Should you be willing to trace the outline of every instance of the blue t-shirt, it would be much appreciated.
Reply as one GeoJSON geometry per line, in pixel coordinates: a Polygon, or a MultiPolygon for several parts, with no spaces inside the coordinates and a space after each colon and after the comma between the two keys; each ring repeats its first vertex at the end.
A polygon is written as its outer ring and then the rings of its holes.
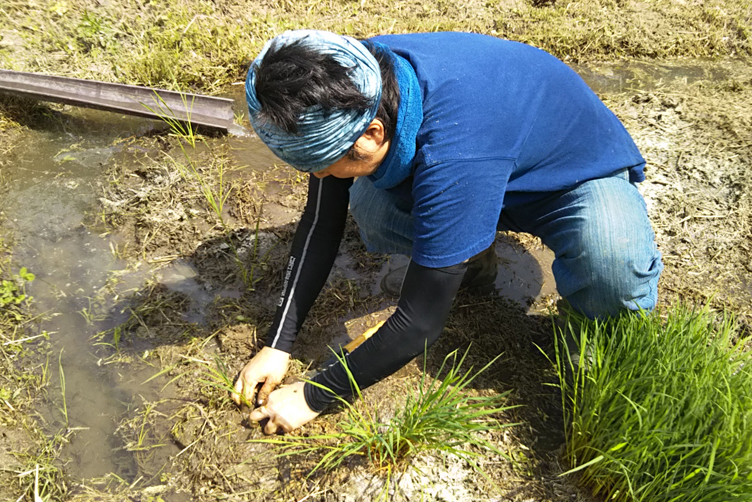
{"type": "Polygon", "coordinates": [[[536,198],[542,192],[552,192],[571,188],[586,181],[607,176],[621,169],[630,168],[631,182],[643,181],[644,159],[623,125],[574,71],[552,55],[531,46],[483,35],[452,32],[380,36],[372,39],[386,45],[409,62],[416,72],[422,95],[424,119],[416,137],[417,149],[412,172],[412,193],[415,230],[412,259],[421,265],[433,268],[455,265],[485,249],[493,242],[502,208],[536,198]]]}

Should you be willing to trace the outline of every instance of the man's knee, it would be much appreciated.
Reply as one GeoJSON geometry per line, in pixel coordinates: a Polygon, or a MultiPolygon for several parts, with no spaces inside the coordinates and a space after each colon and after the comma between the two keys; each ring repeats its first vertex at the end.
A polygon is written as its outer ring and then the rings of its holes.
{"type": "Polygon", "coordinates": [[[663,266],[660,253],[652,240],[641,245],[602,249],[593,253],[583,253],[580,258],[588,263],[579,264],[580,281],[574,281],[574,288],[560,292],[574,308],[592,318],[610,316],[614,316],[625,310],[652,310],[656,305],[658,296],[657,289],[658,282],[663,266]]]}

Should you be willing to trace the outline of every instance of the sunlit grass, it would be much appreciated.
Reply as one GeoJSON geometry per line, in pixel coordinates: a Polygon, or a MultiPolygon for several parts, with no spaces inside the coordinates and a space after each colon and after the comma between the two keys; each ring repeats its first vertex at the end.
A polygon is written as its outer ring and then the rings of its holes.
{"type": "Polygon", "coordinates": [[[580,352],[583,356],[578,366],[573,365],[567,345],[560,343],[557,353],[563,390],[568,460],[573,472],[580,471],[582,483],[589,486],[606,500],[658,502],[681,501],[714,502],[752,499],[752,354],[743,350],[744,339],[734,344],[736,328],[732,317],[715,315],[708,310],[674,308],[664,321],[658,314],[629,314],[608,322],[577,321],[580,352]]]}

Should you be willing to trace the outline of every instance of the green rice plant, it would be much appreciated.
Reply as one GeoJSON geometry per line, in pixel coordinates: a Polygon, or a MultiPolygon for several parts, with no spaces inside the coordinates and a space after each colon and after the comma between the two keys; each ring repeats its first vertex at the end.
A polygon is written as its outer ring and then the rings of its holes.
{"type": "Polygon", "coordinates": [[[95,346],[106,346],[111,348],[115,350],[116,354],[120,354],[120,342],[124,333],[125,329],[123,325],[119,325],[109,330],[98,332],[93,338],[100,340],[92,344],[95,346]],[[106,335],[112,331],[112,343],[108,342],[102,341],[106,335]]]}
{"type": "Polygon", "coordinates": [[[183,155],[183,161],[168,157],[184,179],[192,179],[199,184],[203,196],[222,228],[227,243],[233,254],[233,258],[238,268],[241,279],[248,289],[253,291],[260,277],[256,276],[256,264],[259,260],[258,251],[258,237],[260,220],[257,220],[251,268],[246,266],[231,236],[232,230],[224,219],[224,207],[232,192],[232,187],[226,189],[225,176],[225,165],[223,160],[216,157],[207,143],[201,137],[196,134],[193,126],[190,121],[193,102],[189,103],[186,95],[182,93],[183,108],[185,112],[185,119],[180,119],[155,90],[155,108],[142,103],[142,105],[156,115],[167,124],[172,132],[179,140],[179,146],[183,155]],[[213,158],[212,166],[217,175],[216,188],[196,165],[191,154],[186,148],[186,143],[192,151],[202,142],[213,158]]]}
{"type": "Polygon", "coordinates": [[[223,214],[224,205],[233,189],[225,190],[224,175],[224,164],[215,158],[214,165],[217,169],[218,181],[218,188],[215,190],[204,175],[199,171],[185,146],[185,142],[193,150],[201,140],[209,152],[212,151],[196,132],[191,120],[194,97],[189,104],[187,94],[182,93],[181,97],[185,118],[178,118],[178,116],[163,99],[158,92],[154,91],[156,105],[152,107],[142,102],[142,106],[157,116],[168,125],[171,131],[179,140],[178,144],[184,157],[185,163],[176,160],[170,157],[174,165],[184,178],[192,178],[200,184],[202,194],[225,230],[226,226],[223,214]]]}
{"type": "Polygon", "coordinates": [[[712,502],[752,499],[752,355],[743,349],[744,339],[733,343],[737,330],[733,317],[715,315],[706,308],[698,310],[676,307],[669,311],[664,321],[658,313],[631,313],[603,322],[571,317],[569,325],[577,339],[578,351],[570,350],[560,330],[557,337],[556,358],[562,391],[567,445],[566,455],[572,469],[565,474],[580,472],[582,482],[605,500],[665,502],[683,501],[712,502]],[[586,355],[575,365],[575,352],[586,355]]]}
{"type": "MultiPolygon", "coordinates": [[[[235,393],[234,386],[234,381],[230,376],[229,369],[219,355],[214,355],[215,367],[207,366],[203,374],[204,378],[200,379],[200,382],[223,391],[229,401],[229,394],[235,393]]],[[[244,395],[240,394],[241,404],[252,409],[252,405],[244,395]]]]}
{"type": "MultiPolygon", "coordinates": [[[[191,96],[190,105],[188,102],[188,95],[181,92],[181,99],[185,115],[185,119],[180,119],[155,89],[153,98],[155,103],[154,107],[142,102],[142,106],[158,117],[170,127],[170,129],[176,136],[185,141],[194,149],[199,139],[191,122],[192,112],[195,96],[191,96]]],[[[181,149],[186,153],[181,142],[181,149]]]]}
{"type": "Polygon", "coordinates": [[[149,423],[150,416],[156,407],[158,403],[152,402],[144,402],[143,410],[138,413],[138,414],[142,415],[141,423],[135,440],[129,442],[123,448],[127,451],[135,452],[138,451],[146,451],[164,446],[164,443],[149,444],[148,440],[150,439],[150,430],[146,427],[149,423]]]}
{"type": "MultiPolygon", "coordinates": [[[[320,469],[332,470],[351,457],[366,459],[370,465],[387,475],[386,491],[393,470],[407,465],[406,461],[424,451],[436,451],[454,455],[468,462],[479,474],[489,478],[478,461],[490,453],[509,459],[508,455],[481,435],[513,425],[501,423],[493,416],[515,407],[504,405],[508,393],[480,396],[469,395],[468,387],[475,379],[497,360],[498,356],[474,374],[472,366],[467,372],[460,371],[467,355],[467,350],[460,358],[456,350],[445,357],[435,377],[429,380],[425,375],[425,368],[417,388],[408,392],[404,404],[386,424],[380,421],[376,411],[365,404],[359,406],[339,397],[346,411],[344,419],[339,423],[339,432],[303,437],[290,436],[271,439],[259,439],[250,441],[277,445],[285,456],[314,452],[324,453],[309,475],[320,469]]],[[[344,360],[337,356],[345,367],[355,396],[362,399],[362,393],[344,360]]],[[[318,387],[329,390],[318,384],[310,382],[318,387]]]]}

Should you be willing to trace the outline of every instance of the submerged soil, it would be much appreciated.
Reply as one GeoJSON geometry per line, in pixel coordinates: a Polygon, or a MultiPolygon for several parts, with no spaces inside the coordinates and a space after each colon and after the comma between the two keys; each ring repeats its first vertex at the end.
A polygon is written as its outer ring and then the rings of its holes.
{"type": "MultiPolygon", "coordinates": [[[[550,273],[551,253],[529,234],[499,234],[496,249],[502,262],[496,295],[484,298],[459,295],[442,337],[426,355],[368,390],[357,407],[369,406],[386,421],[425,372],[434,378],[446,353],[468,350],[468,366],[480,367],[503,354],[474,384],[471,392],[482,395],[509,391],[508,405],[520,405],[495,418],[511,426],[489,436],[511,459],[487,457],[482,464],[489,480],[453,456],[424,454],[396,472],[389,483],[366,462],[351,461],[336,471],[306,476],[321,458],[317,452],[278,458],[274,445],[250,441],[265,437],[217,384],[223,372],[230,380],[263,344],[281,286],[288,250],[306,196],[306,178],[280,164],[257,139],[206,135],[194,148],[156,124],[117,123],[128,133],[100,136],[96,146],[80,140],[92,119],[111,129],[103,114],[85,115],[67,107],[3,101],[3,120],[16,125],[0,133],[0,181],[11,188],[23,174],[18,167],[37,134],[72,138],[65,149],[53,152],[61,168],[57,184],[89,200],[83,220],[72,224],[81,247],[96,247],[87,235],[99,236],[111,255],[103,267],[114,271],[85,292],[58,287],[53,298],[76,298],[89,323],[65,328],[94,333],[65,351],[81,351],[80,365],[92,368],[80,377],[100,380],[122,405],[105,412],[107,467],[94,454],[103,449],[80,428],[84,418],[75,416],[61,429],[59,383],[50,386],[47,405],[37,403],[38,413],[21,399],[6,401],[0,425],[0,498],[16,500],[24,490],[31,501],[26,472],[45,460],[55,469],[53,498],[72,500],[337,500],[479,500],[530,501],[591,500],[559,461],[563,439],[561,404],[548,354],[552,351],[551,318],[558,299],[550,273]],[[74,165],[99,169],[85,187],[72,186],[74,165]],[[214,194],[229,193],[223,208],[213,209],[206,199],[207,186],[214,194]],[[43,446],[38,431],[58,438],[43,446]]],[[[575,68],[626,125],[647,161],[646,181],[641,185],[666,267],[660,281],[661,308],[675,303],[710,304],[737,314],[744,334],[752,329],[752,182],[747,172],[752,158],[752,62],[740,56],[711,61],[668,59],[665,51],[651,61],[583,62],[575,68]]],[[[399,258],[366,252],[351,220],[336,265],[294,348],[290,379],[306,374],[327,358],[330,350],[389,316],[396,304],[379,292],[378,281],[388,270],[401,265],[399,258]]],[[[295,433],[302,437],[335,431],[343,412],[335,409],[295,433]]],[[[51,243],[63,243],[67,237],[54,225],[40,222],[37,230],[51,243]]],[[[665,28],[654,33],[657,40],[675,39],[674,25],[647,15],[645,22],[665,28]]],[[[23,364],[8,367],[38,373],[43,366],[30,354],[23,364]]],[[[70,393],[71,406],[89,412],[109,404],[78,404],[70,393]]],[[[33,259],[21,242],[14,247],[16,259],[33,259]]],[[[62,348],[52,335],[50,343],[55,359],[62,348]]],[[[510,15],[511,27],[531,26],[510,15]]],[[[601,38],[594,54],[605,55],[601,38]]],[[[4,230],[15,227],[0,215],[4,230]]]]}

